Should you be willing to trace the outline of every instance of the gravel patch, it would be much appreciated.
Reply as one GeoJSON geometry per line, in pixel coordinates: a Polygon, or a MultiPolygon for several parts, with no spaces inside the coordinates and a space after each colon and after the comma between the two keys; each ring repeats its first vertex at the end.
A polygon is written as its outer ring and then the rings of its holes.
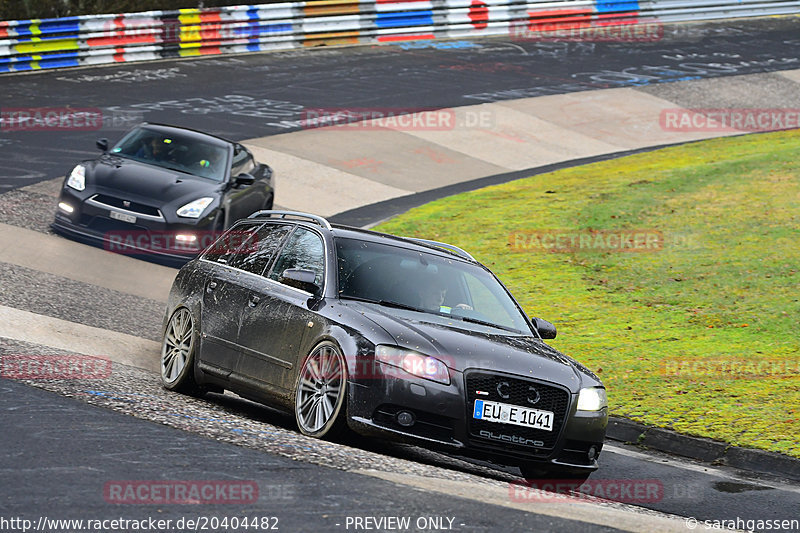
{"type": "Polygon", "coordinates": [[[722,108],[749,109],[800,108],[800,92],[798,84],[777,73],[755,74],[651,85],[638,88],[636,90],[667,100],[685,108],[703,108],[718,109],[722,108]]]}
{"type": "Polygon", "coordinates": [[[35,313],[157,341],[161,341],[160,332],[164,309],[163,303],[127,294],[12,264],[0,262],[0,277],[4,281],[0,286],[0,304],[35,313]]]}
{"type": "Polygon", "coordinates": [[[57,199],[50,195],[44,194],[23,189],[16,189],[0,194],[0,223],[11,225],[45,233],[52,234],[50,227],[54,217],[57,203],[57,199]]]}

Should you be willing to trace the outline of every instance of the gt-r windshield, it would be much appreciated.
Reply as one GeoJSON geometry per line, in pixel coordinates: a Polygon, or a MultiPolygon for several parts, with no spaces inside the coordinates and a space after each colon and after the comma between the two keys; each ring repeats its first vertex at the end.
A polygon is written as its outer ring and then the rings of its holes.
{"type": "Polygon", "coordinates": [[[179,135],[167,134],[160,131],[147,128],[138,128],[129,133],[112,148],[111,153],[145,163],[198,176],[220,182],[226,178],[228,150],[223,146],[179,135]]]}
{"type": "Polygon", "coordinates": [[[525,318],[502,285],[490,274],[481,267],[464,261],[390,245],[347,238],[336,238],[339,298],[364,301],[399,309],[457,319],[467,324],[475,324],[531,336],[531,330],[525,318]]]}

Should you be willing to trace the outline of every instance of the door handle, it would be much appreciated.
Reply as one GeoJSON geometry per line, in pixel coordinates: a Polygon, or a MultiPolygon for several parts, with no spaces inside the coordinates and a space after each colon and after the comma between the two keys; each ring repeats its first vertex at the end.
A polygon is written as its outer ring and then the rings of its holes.
{"type": "Polygon", "coordinates": [[[251,295],[248,300],[248,303],[249,307],[255,307],[260,301],[260,297],[256,295],[251,295]]]}
{"type": "Polygon", "coordinates": [[[212,280],[207,285],[207,292],[210,293],[214,291],[214,289],[216,289],[218,285],[216,281],[212,280]]]}

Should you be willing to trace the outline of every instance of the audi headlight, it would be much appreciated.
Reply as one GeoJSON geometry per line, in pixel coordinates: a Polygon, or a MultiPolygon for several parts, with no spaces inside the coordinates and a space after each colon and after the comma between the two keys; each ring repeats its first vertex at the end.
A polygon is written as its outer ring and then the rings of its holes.
{"type": "Polygon", "coordinates": [[[83,191],[85,188],[85,167],[82,165],[77,165],[71,172],[67,180],[66,185],[78,191],[83,191]]]}
{"type": "Polygon", "coordinates": [[[582,411],[598,411],[608,407],[607,395],[605,388],[595,387],[581,389],[579,394],[577,410],[582,411]]]}
{"type": "Polygon", "coordinates": [[[441,361],[433,357],[428,356],[406,349],[394,346],[378,345],[376,348],[376,356],[377,360],[388,365],[399,368],[410,374],[414,375],[421,378],[449,385],[450,383],[450,377],[448,367],[441,361]]]}
{"type": "Polygon", "coordinates": [[[177,214],[179,217],[192,218],[197,219],[212,202],[214,198],[208,197],[204,197],[193,201],[181,207],[177,210],[177,214]]]}

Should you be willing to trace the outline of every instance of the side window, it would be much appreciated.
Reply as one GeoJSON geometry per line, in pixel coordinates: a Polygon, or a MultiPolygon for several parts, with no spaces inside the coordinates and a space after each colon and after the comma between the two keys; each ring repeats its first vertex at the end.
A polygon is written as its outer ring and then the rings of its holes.
{"type": "Polygon", "coordinates": [[[299,226],[292,235],[276,261],[268,278],[280,282],[281,275],[286,269],[295,268],[312,270],[316,273],[315,283],[321,286],[324,278],[324,249],[321,237],[317,234],[299,226]]]}
{"type": "Polygon", "coordinates": [[[225,233],[211,245],[207,248],[203,254],[203,259],[214,262],[228,265],[243,253],[247,248],[255,236],[257,231],[263,222],[249,224],[243,224],[225,233]]]}
{"type": "Polygon", "coordinates": [[[291,232],[292,226],[281,224],[265,224],[256,232],[255,236],[248,240],[243,248],[229,264],[234,267],[259,275],[263,273],[281,246],[287,235],[291,232]]]}
{"type": "Polygon", "coordinates": [[[256,167],[252,156],[248,150],[241,146],[239,151],[235,151],[234,154],[231,171],[231,177],[234,178],[243,173],[252,173],[256,167]]]}

